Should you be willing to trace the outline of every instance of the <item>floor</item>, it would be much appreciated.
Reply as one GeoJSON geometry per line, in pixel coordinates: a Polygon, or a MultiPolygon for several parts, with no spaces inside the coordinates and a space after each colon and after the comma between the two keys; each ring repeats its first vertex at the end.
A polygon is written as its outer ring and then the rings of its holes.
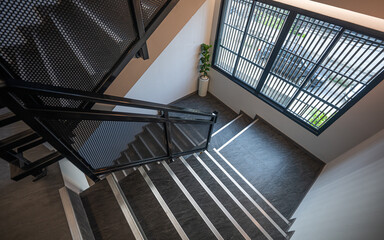
{"type": "Polygon", "coordinates": [[[10,180],[8,163],[2,160],[0,162],[0,239],[9,240],[15,240],[34,239],[38,240],[45,239],[61,239],[66,240],[71,239],[71,237],[58,189],[64,186],[64,184],[58,164],[51,165],[48,169],[48,175],[36,182],[32,182],[33,178],[28,177],[17,182],[10,180]]]}
{"type": "MultiPolygon", "coordinates": [[[[7,162],[0,159],[0,239],[9,240],[40,239],[61,239],[66,240],[71,238],[68,226],[58,190],[65,185],[64,184],[58,163],[52,165],[48,167],[48,175],[36,182],[32,182],[33,178],[32,176],[23,179],[17,182],[10,179],[10,175],[9,166],[7,162]]],[[[18,122],[4,128],[0,128],[0,140],[8,136],[20,132],[29,128],[21,122],[18,122]]],[[[25,156],[32,162],[51,153],[48,149],[41,145],[24,152],[25,156]]]]}
{"type": "MultiPolygon", "coordinates": [[[[324,163],[313,156],[298,146],[291,140],[262,120],[259,120],[237,138],[219,152],[226,158],[268,199],[282,214],[288,218],[292,216],[294,212],[324,166],[324,163]]],[[[226,106],[219,100],[209,93],[206,98],[202,98],[197,95],[193,95],[178,102],[175,105],[183,107],[195,108],[210,112],[215,111],[219,112],[217,124],[215,126],[214,131],[219,129],[238,115],[226,106]]],[[[254,120],[247,116],[247,118],[241,118],[229,128],[227,128],[212,138],[210,145],[210,153],[213,148],[217,149],[224,145],[226,140],[234,136],[254,120]]],[[[232,171],[229,167],[225,169],[231,173],[232,171]]]]}

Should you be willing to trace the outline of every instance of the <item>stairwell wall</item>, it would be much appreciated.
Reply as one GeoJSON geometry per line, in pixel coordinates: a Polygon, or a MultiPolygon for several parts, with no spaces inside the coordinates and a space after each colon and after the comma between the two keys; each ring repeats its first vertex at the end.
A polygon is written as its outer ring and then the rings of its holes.
{"type": "MultiPolygon", "coordinates": [[[[270,106],[218,72],[213,69],[210,74],[211,80],[209,91],[227,105],[237,112],[241,110],[253,117],[257,115],[261,117],[301,146],[326,163],[329,162],[384,128],[384,113],[383,109],[384,103],[384,81],[377,86],[320,135],[316,136],[270,106]]],[[[216,0],[215,9],[211,39],[212,44],[215,40],[221,0],[216,0]]],[[[350,12],[338,9],[340,15],[350,12]]],[[[354,13],[364,18],[366,16],[362,14],[354,13]]],[[[384,14],[380,22],[384,22],[384,14]]],[[[381,5],[384,6],[384,1],[381,5]]]]}
{"type": "Polygon", "coordinates": [[[183,96],[195,90],[195,86],[196,80],[192,83],[197,73],[197,63],[198,45],[205,41],[209,41],[209,34],[211,25],[210,20],[213,13],[209,13],[209,4],[202,7],[204,3],[209,2],[209,0],[180,0],[147,41],[149,56],[149,60],[137,59],[132,59],[118,76],[107,90],[106,94],[120,96],[124,96],[129,92],[129,96],[156,102],[159,98],[161,103],[168,103],[174,99],[174,92],[180,91],[179,96],[183,96]],[[159,96],[161,91],[165,91],[164,93],[165,99],[159,97],[155,99],[149,97],[153,95],[159,96]],[[145,84],[136,85],[134,90],[131,88],[138,82],[149,82],[152,80],[153,84],[149,83],[145,84]],[[196,17],[198,9],[200,11],[196,17]]]}
{"type": "Polygon", "coordinates": [[[382,239],[384,234],[384,229],[382,225],[384,220],[384,129],[378,133],[328,164],[326,166],[311,189],[306,196],[293,216],[297,219],[290,229],[296,231],[291,239],[334,240],[342,240],[346,239],[351,240],[369,239],[371,240],[382,239]]]}
{"type": "Polygon", "coordinates": [[[212,23],[214,4],[214,0],[207,0],[198,10],[157,58],[124,97],[155,102],[164,104],[168,104],[197,90],[199,73],[198,69],[200,49],[200,43],[209,43],[212,23]]]}

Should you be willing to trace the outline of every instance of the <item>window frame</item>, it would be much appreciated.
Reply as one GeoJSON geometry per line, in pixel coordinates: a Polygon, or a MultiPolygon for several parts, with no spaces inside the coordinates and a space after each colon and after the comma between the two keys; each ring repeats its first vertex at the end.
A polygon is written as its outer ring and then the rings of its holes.
{"type": "MultiPolygon", "coordinates": [[[[231,75],[216,65],[216,60],[225,18],[226,7],[228,0],[221,0],[219,16],[216,29],[216,33],[212,58],[212,68],[240,86],[287,117],[317,136],[323,132],[354,105],[382,81],[384,80],[384,70],[378,73],[376,77],[363,89],[357,94],[344,106],[322,126],[318,129],[305,122],[293,114],[288,111],[288,107],[283,107],[260,92],[269,72],[280,50],[285,39],[289,33],[289,30],[297,14],[303,15],[343,27],[339,34],[325,51],[324,58],[332,50],[333,46],[337,44],[337,39],[343,34],[344,30],[351,30],[377,39],[384,40],[384,32],[382,32],[345,21],[293,6],[282,3],[269,0],[247,0],[252,1],[251,12],[248,17],[247,22],[250,19],[256,2],[264,3],[276,7],[281,8],[290,12],[281,30],[271,54],[256,88],[251,87],[235,76],[237,66],[235,65],[231,75]]],[[[241,50],[244,44],[242,40],[237,56],[237,60],[241,54],[241,50]]],[[[245,36],[247,33],[248,23],[244,31],[245,36]]],[[[317,69],[318,65],[313,68],[317,69]]],[[[321,64],[322,60],[318,62],[321,64]]]]}

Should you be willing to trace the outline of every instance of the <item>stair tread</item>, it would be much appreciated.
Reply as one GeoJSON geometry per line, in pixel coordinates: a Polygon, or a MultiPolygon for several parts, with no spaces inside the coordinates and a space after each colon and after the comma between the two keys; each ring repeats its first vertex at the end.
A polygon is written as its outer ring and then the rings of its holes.
{"type": "Polygon", "coordinates": [[[18,117],[14,114],[11,112],[10,112],[0,115],[0,127],[3,127],[11,124],[20,120],[19,117],[18,117]]]}
{"type": "Polygon", "coordinates": [[[221,131],[212,138],[211,139],[210,143],[210,147],[214,147],[218,148],[225,144],[225,143],[241,131],[251,123],[253,119],[248,116],[244,114],[242,116],[230,125],[221,131]]]}
{"type": "MultiPolygon", "coordinates": [[[[199,155],[199,156],[203,161],[211,170],[223,183],[228,189],[244,206],[260,224],[271,236],[272,238],[277,240],[285,238],[273,225],[257,208],[225,174],[205,153],[204,153],[199,155]]],[[[273,211],[271,211],[261,198],[256,195],[253,190],[243,184],[242,185],[242,181],[238,181],[239,184],[258,205],[277,223],[282,230],[287,226],[273,211]]],[[[219,156],[212,152],[208,152],[215,160],[219,162],[219,156]]]]}
{"type": "Polygon", "coordinates": [[[133,144],[132,142],[132,147],[134,147],[135,151],[137,151],[140,157],[140,160],[149,159],[153,157],[145,145],[141,140],[140,138],[136,138],[136,140],[133,144]]]}
{"type": "MultiPolygon", "coordinates": [[[[245,182],[243,180],[238,174],[234,172],[232,168],[227,165],[216,152],[212,151],[208,151],[213,157],[227,172],[259,205],[283,230],[286,229],[289,225],[269,206],[268,205],[250,186],[245,182]]],[[[221,176],[222,176],[223,182],[227,182],[231,181],[224,175],[224,174],[211,160],[207,160],[206,162],[209,167],[213,167],[210,169],[216,173],[221,176]]],[[[230,188],[234,188],[235,186],[231,183],[230,185],[229,183],[226,185],[230,188]]],[[[229,159],[226,160],[230,161],[229,159]]]]}
{"type": "Polygon", "coordinates": [[[235,202],[225,191],[199,162],[193,155],[187,161],[200,177],[206,184],[210,189],[222,203],[228,211],[244,230],[250,238],[255,239],[265,239],[265,237],[261,231],[256,227],[248,217],[235,202]]]}
{"type": "Polygon", "coordinates": [[[83,239],[90,240],[95,240],[94,235],[93,237],[93,232],[90,226],[87,215],[84,208],[80,195],[76,193],[70,189],[66,187],[63,187],[63,188],[59,190],[64,208],[65,209],[70,212],[72,210],[74,214],[73,218],[75,218],[77,222],[79,233],[83,239]]]}
{"type": "Polygon", "coordinates": [[[194,198],[197,203],[213,224],[220,233],[224,239],[241,239],[243,238],[234,226],[212,199],[205,191],[194,177],[186,168],[180,160],[177,160],[170,165],[171,169],[173,170],[183,184],[194,198]]]}
{"type": "Polygon", "coordinates": [[[139,171],[135,171],[119,182],[121,187],[139,222],[145,234],[152,239],[180,239],[179,235],[166,214],[159,203],[142,176],[139,171]]]}
{"type": "MultiPolygon", "coordinates": [[[[31,162],[31,167],[35,167],[39,166],[40,169],[45,168],[54,163],[62,159],[64,157],[58,152],[54,152],[50,154],[40,158],[32,163],[31,162]]],[[[10,165],[11,179],[17,181],[30,175],[31,175],[35,174],[34,170],[28,169],[22,169],[12,164],[10,165]]]]}
{"type": "Polygon", "coordinates": [[[187,235],[191,239],[211,239],[216,238],[211,231],[195,209],[184,194],[180,189],[172,178],[161,164],[153,164],[148,174],[162,196],[170,209],[187,235]],[[196,229],[200,229],[197,232],[196,229]]]}
{"type": "Polygon", "coordinates": [[[1,129],[0,134],[0,141],[2,141],[7,138],[16,134],[18,134],[25,131],[30,129],[30,127],[22,121],[18,121],[18,122],[13,123],[6,126],[1,129]]]}
{"type": "MultiPolygon", "coordinates": [[[[166,154],[166,153],[162,148],[150,134],[146,127],[146,130],[140,134],[140,136],[144,142],[146,146],[150,149],[150,152],[155,156],[153,157],[158,157],[165,156],[166,154]]],[[[163,147],[165,147],[164,145],[163,147]]]]}
{"type": "Polygon", "coordinates": [[[135,239],[131,230],[124,216],[112,191],[108,184],[107,180],[102,180],[80,194],[86,213],[88,217],[89,222],[94,234],[95,239],[135,239]]]}
{"type": "Polygon", "coordinates": [[[0,143],[0,151],[6,151],[22,145],[26,143],[30,142],[40,137],[39,136],[39,135],[31,129],[28,129],[26,130],[1,140],[0,143]]]}

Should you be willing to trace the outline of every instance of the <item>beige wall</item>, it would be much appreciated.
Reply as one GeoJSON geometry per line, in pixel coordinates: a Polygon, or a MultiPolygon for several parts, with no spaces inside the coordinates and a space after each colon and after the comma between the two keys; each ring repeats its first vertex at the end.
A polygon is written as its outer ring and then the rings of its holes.
{"type": "Polygon", "coordinates": [[[322,14],[334,18],[342,20],[366,27],[384,32],[384,1],[380,0],[371,1],[371,0],[366,1],[358,0],[334,0],[336,1],[328,0],[321,0],[317,2],[313,1],[305,0],[273,0],[279,2],[322,14]],[[321,1],[329,3],[334,2],[333,6],[321,3],[321,1]],[[363,10],[369,8],[369,11],[356,11],[360,9],[363,10]],[[374,16],[374,12],[381,12],[378,16],[376,13],[374,16]],[[369,7],[363,7],[366,2],[369,7]]]}
{"type": "Polygon", "coordinates": [[[185,25],[206,0],[180,0],[169,14],[151,36],[148,40],[147,43],[149,54],[149,59],[145,61],[141,59],[132,59],[118,76],[107,90],[106,94],[121,96],[125,96],[127,93],[163,51],[185,25]]]}
{"type": "Polygon", "coordinates": [[[346,9],[357,12],[376,17],[380,18],[384,18],[384,1],[382,0],[363,0],[365,1],[359,0],[314,0],[314,1],[330,5],[337,7],[346,9]]]}

